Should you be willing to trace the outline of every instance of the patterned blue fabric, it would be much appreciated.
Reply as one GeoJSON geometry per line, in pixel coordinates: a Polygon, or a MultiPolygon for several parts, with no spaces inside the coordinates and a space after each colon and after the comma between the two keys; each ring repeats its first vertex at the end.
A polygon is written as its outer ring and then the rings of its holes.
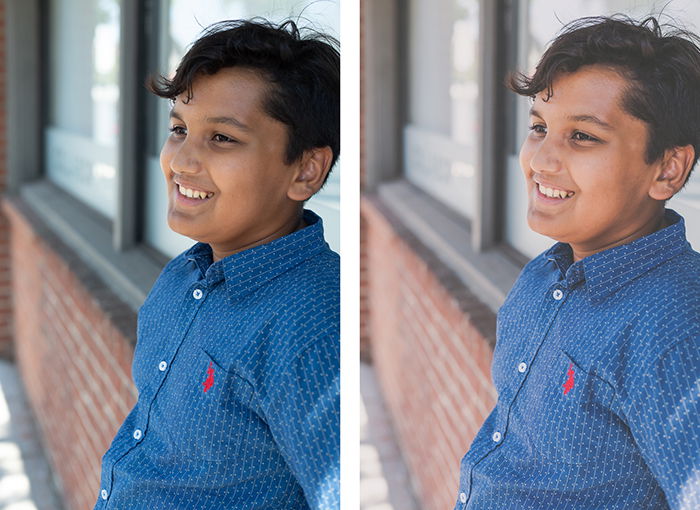
{"type": "Polygon", "coordinates": [[[526,265],[498,314],[497,341],[491,370],[499,400],[461,462],[459,492],[455,509],[526,510],[700,509],[700,254],[693,251],[685,238],[684,219],[668,209],[666,215],[672,225],[631,243],[604,251],[574,263],[569,245],[559,243],[526,265]]]}
{"type": "Polygon", "coordinates": [[[162,272],[138,314],[138,338],[132,370],[139,397],[103,458],[101,484],[95,510],[149,509],[339,509],[339,258],[324,242],[322,220],[309,211],[304,212],[308,227],[268,243],[213,262],[210,245],[199,243],[170,262],[162,272]]]}

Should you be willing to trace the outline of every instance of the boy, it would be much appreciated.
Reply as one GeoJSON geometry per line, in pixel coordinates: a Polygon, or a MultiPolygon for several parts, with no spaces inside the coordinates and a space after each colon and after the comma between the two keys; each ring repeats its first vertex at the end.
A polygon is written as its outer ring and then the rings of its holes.
{"type": "Polygon", "coordinates": [[[167,264],[139,312],[138,337],[132,372],[140,397],[104,457],[96,509],[337,509],[339,505],[339,257],[325,244],[321,219],[302,205],[321,187],[339,154],[339,54],[332,40],[317,34],[303,37],[292,21],[276,26],[260,20],[214,24],[187,52],[172,79],[151,80],[150,90],[172,100],[171,133],[162,148],[161,163],[169,198],[168,223],[172,229],[200,242],[167,264]]]}
{"type": "Polygon", "coordinates": [[[584,19],[567,26],[547,50],[532,77],[517,75],[510,81],[513,91],[532,98],[530,133],[519,154],[529,197],[528,221],[532,229],[560,242],[525,266],[499,313],[492,371],[499,400],[462,461],[456,509],[578,510],[607,509],[700,509],[700,257],[685,240],[684,219],[663,204],[683,187],[700,153],[700,52],[692,35],[678,31],[665,35],[653,17],[639,23],[625,17],[584,19]]]}

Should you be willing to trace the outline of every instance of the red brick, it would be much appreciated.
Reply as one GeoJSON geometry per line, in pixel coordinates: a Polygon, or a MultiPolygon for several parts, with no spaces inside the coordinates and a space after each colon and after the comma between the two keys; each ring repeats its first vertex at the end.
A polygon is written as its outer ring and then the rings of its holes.
{"type": "Polygon", "coordinates": [[[6,201],[3,208],[6,214],[0,217],[0,325],[7,323],[8,303],[13,305],[16,357],[54,471],[64,490],[66,506],[72,508],[90,508],[94,503],[99,485],[100,460],[120,422],[134,401],[134,390],[127,371],[133,355],[131,340],[122,337],[78,278],[56,252],[36,235],[32,226],[21,213],[6,201]],[[12,280],[3,277],[3,254],[5,259],[11,260],[12,280]],[[10,238],[11,250],[3,252],[3,235],[6,243],[10,238]]]}
{"type": "Polygon", "coordinates": [[[361,207],[363,229],[361,255],[363,280],[361,291],[365,327],[367,331],[372,360],[391,415],[397,437],[423,508],[433,510],[453,507],[457,488],[459,462],[494,402],[494,391],[490,378],[491,347],[489,339],[481,335],[474,323],[484,311],[484,306],[475,299],[471,302],[463,302],[468,293],[453,295],[454,282],[448,286],[426,261],[395,231],[391,222],[371,200],[364,198],[361,207]]]}

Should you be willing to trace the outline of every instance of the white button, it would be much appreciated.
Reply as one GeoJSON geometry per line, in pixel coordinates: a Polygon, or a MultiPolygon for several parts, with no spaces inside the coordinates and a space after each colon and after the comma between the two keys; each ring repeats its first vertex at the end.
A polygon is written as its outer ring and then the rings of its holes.
{"type": "Polygon", "coordinates": [[[167,362],[165,361],[161,361],[158,367],[160,371],[165,371],[167,367],[167,362]]]}
{"type": "Polygon", "coordinates": [[[203,294],[202,290],[200,289],[195,289],[193,292],[193,297],[198,300],[202,298],[203,294]]]}
{"type": "Polygon", "coordinates": [[[525,373],[527,369],[527,365],[525,362],[521,362],[518,366],[518,371],[521,373],[525,373]]]}
{"type": "Polygon", "coordinates": [[[142,431],[139,429],[135,429],[133,433],[133,438],[138,441],[139,440],[142,438],[142,431]]]}
{"type": "Polygon", "coordinates": [[[104,489],[102,489],[100,494],[102,499],[105,500],[107,500],[108,496],[108,494],[106,490],[104,489]]]}
{"type": "Polygon", "coordinates": [[[563,297],[563,293],[560,289],[556,289],[553,293],[553,298],[556,300],[561,300],[563,297]]]}
{"type": "Polygon", "coordinates": [[[462,492],[459,495],[459,499],[462,504],[466,503],[467,499],[467,497],[466,493],[462,492]]]}
{"type": "Polygon", "coordinates": [[[492,440],[497,443],[501,441],[502,436],[500,432],[496,431],[497,432],[494,432],[492,436],[492,440]]]}

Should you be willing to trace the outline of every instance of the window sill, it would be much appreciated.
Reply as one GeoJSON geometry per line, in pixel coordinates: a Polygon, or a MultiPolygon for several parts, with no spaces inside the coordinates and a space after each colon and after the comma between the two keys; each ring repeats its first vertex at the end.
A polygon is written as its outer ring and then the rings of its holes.
{"type": "Polygon", "coordinates": [[[470,291],[495,314],[503,303],[507,294],[518,276],[523,266],[515,261],[507,249],[496,249],[483,252],[475,252],[471,246],[468,222],[458,217],[433,198],[418,189],[406,180],[400,180],[379,185],[375,198],[394,216],[392,223],[397,221],[407,230],[429,251],[433,258],[443,265],[470,291]]]}
{"type": "Polygon", "coordinates": [[[41,180],[22,186],[19,193],[19,198],[55,237],[64,243],[72,253],[62,254],[71,258],[75,258],[96,274],[99,279],[134,312],[138,310],[161,271],[165,259],[146,247],[138,247],[121,252],[116,251],[113,246],[111,227],[109,222],[47,180],[41,180]]]}

